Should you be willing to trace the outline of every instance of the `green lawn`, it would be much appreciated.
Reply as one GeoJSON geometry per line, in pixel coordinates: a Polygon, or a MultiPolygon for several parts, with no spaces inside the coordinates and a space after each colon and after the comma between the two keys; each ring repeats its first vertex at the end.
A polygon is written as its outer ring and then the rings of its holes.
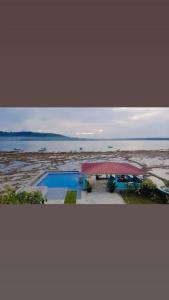
{"type": "Polygon", "coordinates": [[[65,198],[64,203],[65,204],[76,204],[77,191],[68,191],[65,198]]]}
{"type": "Polygon", "coordinates": [[[125,202],[125,203],[130,204],[155,204],[155,202],[148,197],[144,196],[138,195],[132,192],[125,192],[121,193],[122,196],[125,202]]]}

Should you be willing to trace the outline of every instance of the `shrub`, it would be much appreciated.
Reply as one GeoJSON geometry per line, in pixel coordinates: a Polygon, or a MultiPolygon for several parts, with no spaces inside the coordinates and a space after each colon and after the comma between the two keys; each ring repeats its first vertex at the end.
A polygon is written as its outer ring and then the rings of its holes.
{"type": "Polygon", "coordinates": [[[16,193],[16,192],[12,187],[6,186],[0,195],[0,204],[44,204],[44,203],[46,200],[43,196],[41,192],[42,191],[27,192],[23,191],[25,192],[16,193]]]}
{"type": "Polygon", "coordinates": [[[77,191],[68,191],[65,198],[64,203],[67,204],[76,204],[77,191]]]}
{"type": "Polygon", "coordinates": [[[42,191],[35,191],[33,192],[22,192],[18,194],[18,198],[21,204],[45,204],[43,203],[47,200],[45,199],[44,198],[41,192],[42,191]]]}
{"type": "Polygon", "coordinates": [[[142,195],[151,196],[153,195],[157,187],[156,184],[153,183],[152,180],[148,179],[144,179],[141,184],[140,192],[142,195]]]}
{"type": "Polygon", "coordinates": [[[142,182],[140,192],[141,195],[149,196],[152,201],[156,203],[163,204],[167,204],[169,200],[169,197],[164,193],[160,192],[157,188],[156,184],[154,184],[150,179],[146,179],[142,182]]]}
{"type": "Polygon", "coordinates": [[[92,188],[93,188],[91,183],[88,181],[87,182],[87,191],[88,193],[92,192],[92,188]]]}
{"type": "Polygon", "coordinates": [[[153,183],[153,181],[151,179],[147,178],[143,180],[141,184],[142,189],[143,188],[154,189],[157,187],[155,183],[153,183]]]}
{"type": "Polygon", "coordinates": [[[163,180],[166,187],[169,187],[169,180],[163,179],[165,180],[163,180]]]}
{"type": "Polygon", "coordinates": [[[157,189],[156,189],[155,193],[152,198],[155,202],[156,200],[156,203],[163,204],[168,204],[169,202],[169,195],[168,195],[161,191],[157,189]]]}

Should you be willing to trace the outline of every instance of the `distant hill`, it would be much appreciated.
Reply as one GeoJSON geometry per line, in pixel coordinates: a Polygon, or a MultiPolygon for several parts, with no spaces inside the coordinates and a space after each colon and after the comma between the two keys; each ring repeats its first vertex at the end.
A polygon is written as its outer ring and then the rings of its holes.
{"type": "Polygon", "coordinates": [[[49,133],[34,132],[28,131],[14,132],[10,132],[0,131],[0,139],[16,140],[79,140],[78,138],[70,137],[59,134],[49,133]]]}

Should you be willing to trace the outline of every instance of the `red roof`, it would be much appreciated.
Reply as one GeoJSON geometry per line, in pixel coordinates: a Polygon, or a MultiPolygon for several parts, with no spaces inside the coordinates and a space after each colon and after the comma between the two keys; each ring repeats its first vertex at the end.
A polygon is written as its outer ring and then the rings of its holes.
{"type": "Polygon", "coordinates": [[[144,170],[136,167],[127,163],[108,162],[97,162],[93,163],[83,163],[82,166],[82,173],[85,174],[94,174],[92,175],[99,174],[116,174],[123,175],[127,174],[134,175],[142,175],[144,174],[144,170]]]}

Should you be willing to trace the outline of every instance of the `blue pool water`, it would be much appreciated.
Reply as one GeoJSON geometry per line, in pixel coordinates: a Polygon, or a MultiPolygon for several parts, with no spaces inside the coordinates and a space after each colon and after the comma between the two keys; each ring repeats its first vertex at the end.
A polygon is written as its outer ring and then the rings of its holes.
{"type": "Polygon", "coordinates": [[[36,185],[39,186],[46,186],[49,188],[66,188],[79,191],[80,190],[82,185],[79,181],[79,179],[81,176],[82,175],[78,172],[56,172],[54,173],[49,173],[36,185]]]}

